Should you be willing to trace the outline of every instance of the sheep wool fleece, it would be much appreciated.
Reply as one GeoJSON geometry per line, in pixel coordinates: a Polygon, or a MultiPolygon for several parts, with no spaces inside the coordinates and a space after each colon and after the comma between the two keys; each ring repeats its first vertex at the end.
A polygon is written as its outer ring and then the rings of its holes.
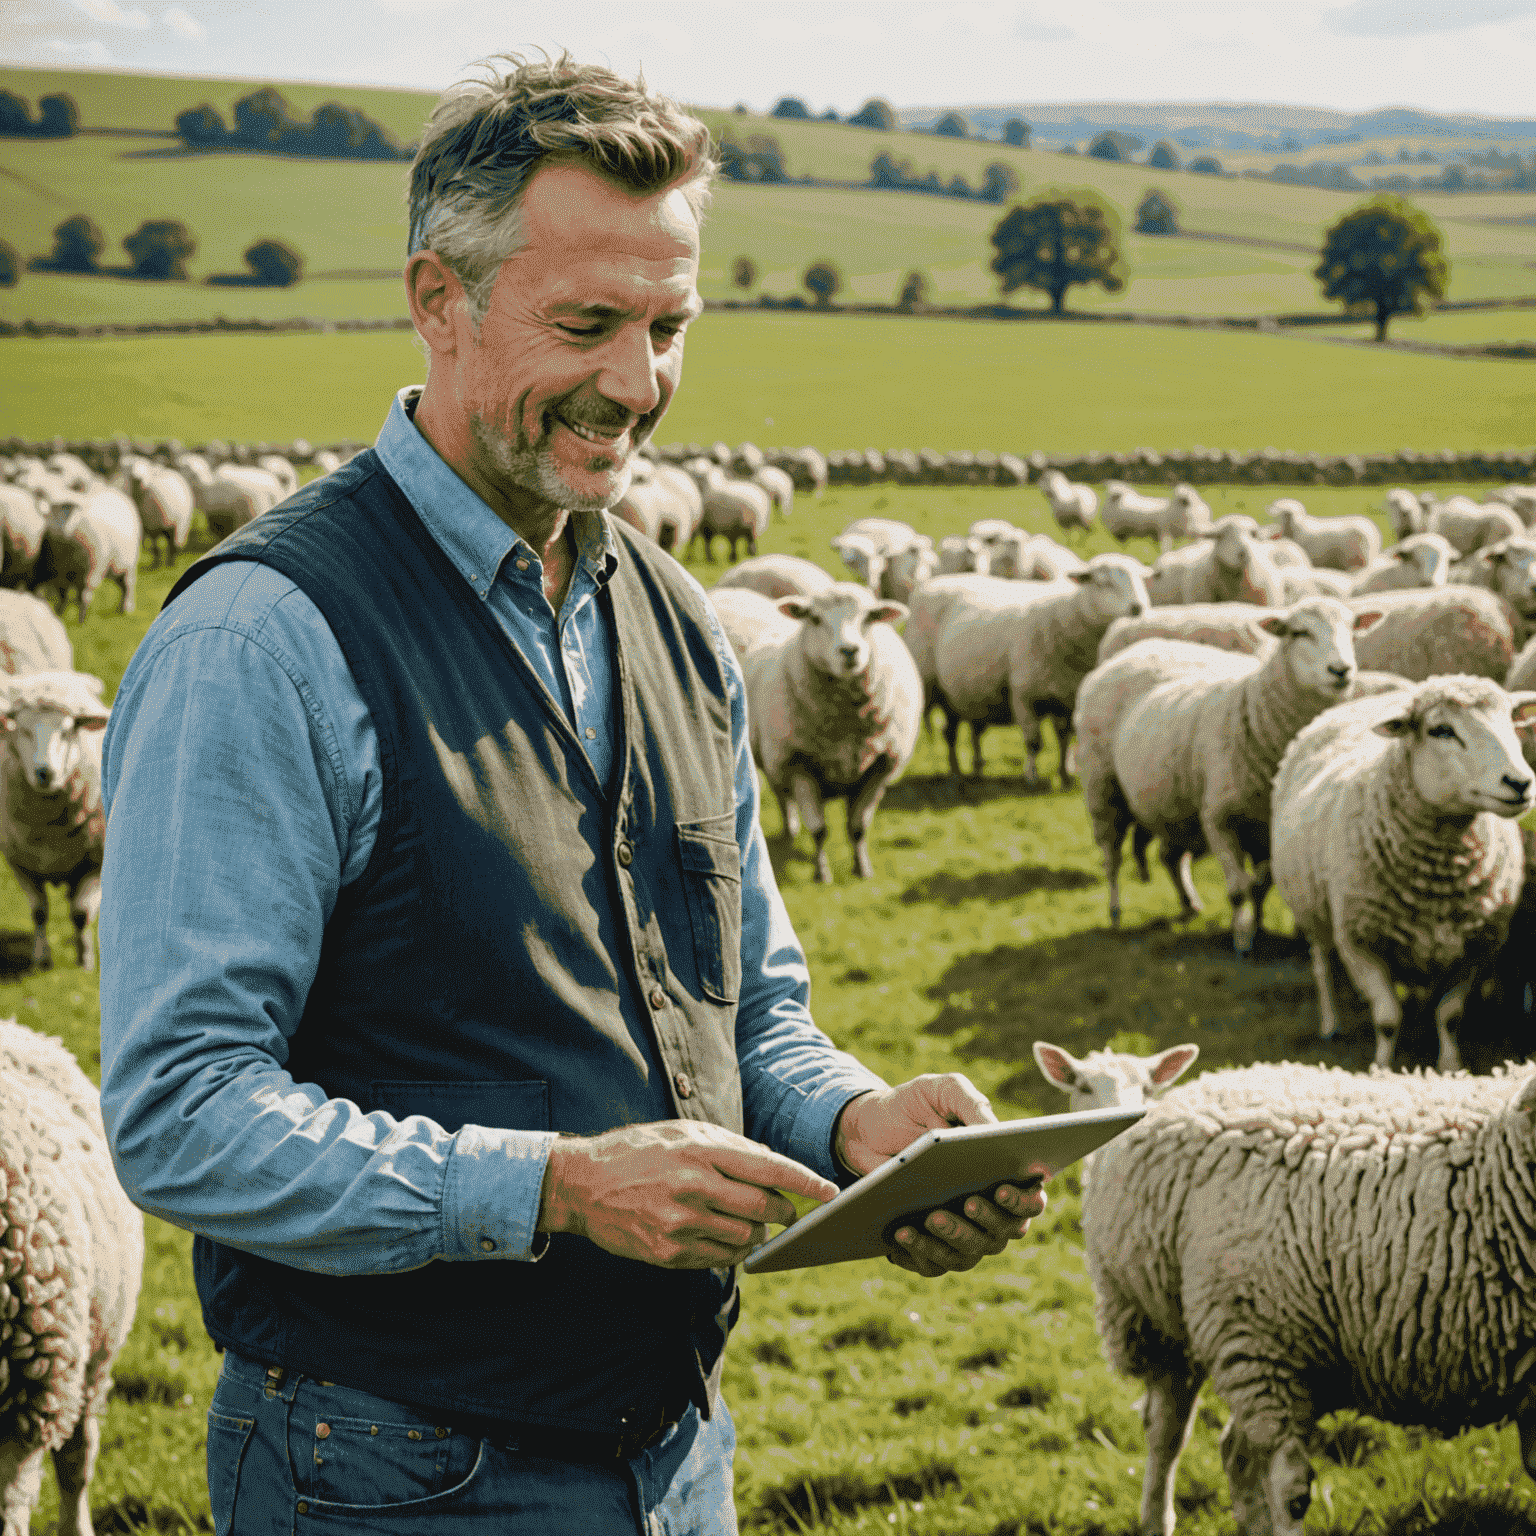
{"type": "Polygon", "coordinates": [[[1210,1379],[1250,1438],[1263,1445],[1345,1406],[1391,1421],[1454,1430],[1514,1415],[1531,1389],[1536,1327],[1536,1072],[1524,1065],[1481,1077],[1346,1071],[1281,1063],[1210,1073],[1167,1094],[1140,1122],[1096,1154],[1084,1207],[1085,1246],[1105,1350],[1116,1369],[1145,1379],[1173,1372],[1210,1379]]]}

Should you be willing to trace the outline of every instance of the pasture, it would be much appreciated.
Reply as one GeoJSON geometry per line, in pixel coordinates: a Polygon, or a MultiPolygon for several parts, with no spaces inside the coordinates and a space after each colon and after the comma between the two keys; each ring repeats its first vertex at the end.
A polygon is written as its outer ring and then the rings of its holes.
{"type": "MultiPolygon", "coordinates": [[[[1124,931],[1107,929],[1103,885],[1078,791],[1023,793],[1021,739],[1013,729],[993,732],[985,778],[956,787],[945,776],[942,742],[928,739],[874,821],[874,880],[853,882],[839,812],[833,811],[833,886],[815,886],[807,849],[787,844],[770,801],[762,819],[785,899],[810,960],[815,1016],[835,1039],[894,1082],[920,1071],[966,1070],[1005,1114],[1062,1108],[1032,1066],[1030,1042],[1048,1037],[1078,1054],[1111,1041],[1143,1052],[1193,1038],[1205,1067],[1284,1057],[1364,1067],[1372,1052],[1370,1025],[1358,1005],[1343,1038],[1320,1043],[1307,960],[1277,899],[1269,904],[1270,931],[1248,962],[1231,955],[1219,874],[1210,859],[1195,866],[1209,915],[1180,927],[1167,883],[1127,884],[1124,931]]],[[[747,1280],[745,1317],[729,1354],[725,1389],[740,1431],[738,1503],[744,1530],[771,1533],[902,1531],[937,1536],[1120,1536],[1134,1529],[1142,1443],[1135,1385],[1112,1376],[1099,1353],[1081,1255],[1077,1179],[1069,1173],[1052,1186],[1050,1209],[1027,1240],[968,1275],[923,1283],[879,1261],[747,1280]]],[[[133,1335],[118,1363],[94,1497],[98,1533],[210,1530],[202,1466],[203,1422],[219,1361],[200,1326],[185,1234],[148,1218],[150,1260],[133,1335]]],[[[1523,1509],[1530,1503],[1512,1428],[1472,1431],[1449,1442],[1341,1415],[1320,1431],[1318,1498],[1308,1529],[1320,1533],[1432,1530],[1437,1513],[1479,1486],[1523,1509]]],[[[763,545],[839,569],[827,540],[858,515],[900,516],[936,537],[997,514],[1043,532],[1054,526],[1036,489],[874,487],[834,488],[774,525],[763,545]]],[[[29,922],[18,891],[0,878],[0,1010],[65,1039],[92,1074],[99,1068],[97,985],[65,959],[52,973],[20,972],[29,922]]],[[[110,583],[85,627],[68,620],[79,666],[104,676],[110,696],[172,578],[143,568],[136,615],[118,615],[110,583]]],[[[1208,1396],[1179,1476],[1180,1531],[1205,1536],[1230,1531],[1216,1439],[1225,1411],[1208,1396]]],[[[1314,512],[1377,511],[1378,491],[1313,490],[1305,495],[1314,512]]],[[[312,394],[306,426],[312,436],[340,435],[355,408],[312,394]]],[[[1271,493],[1260,488],[1209,487],[1214,511],[1260,511],[1271,493]]],[[[377,415],[395,378],[387,372],[358,394],[377,415]]],[[[56,897],[51,932],[58,954],[70,954],[68,921],[56,897]]],[[[51,1475],[33,1529],[44,1532],[56,1513],[51,1475]]],[[[1405,1040],[1405,1060],[1424,1060],[1433,1040],[1423,1034],[1405,1040]]],[[[691,568],[707,585],[722,568],[698,561],[691,568]]],[[[190,414],[179,426],[189,440],[202,429],[190,414]]]]}

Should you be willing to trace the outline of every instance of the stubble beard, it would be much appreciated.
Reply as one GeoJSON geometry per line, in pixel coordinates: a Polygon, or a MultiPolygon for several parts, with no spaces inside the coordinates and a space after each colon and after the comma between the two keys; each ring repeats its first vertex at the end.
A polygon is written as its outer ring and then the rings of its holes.
{"type": "Polygon", "coordinates": [[[481,454],[502,482],[526,493],[538,495],[552,505],[568,511],[602,511],[616,504],[626,494],[631,481],[634,449],[617,465],[608,455],[596,455],[586,464],[589,473],[603,477],[604,490],[580,489],[567,481],[556,460],[547,434],[539,442],[529,442],[519,433],[515,442],[487,422],[478,412],[470,417],[470,432],[481,454]]]}

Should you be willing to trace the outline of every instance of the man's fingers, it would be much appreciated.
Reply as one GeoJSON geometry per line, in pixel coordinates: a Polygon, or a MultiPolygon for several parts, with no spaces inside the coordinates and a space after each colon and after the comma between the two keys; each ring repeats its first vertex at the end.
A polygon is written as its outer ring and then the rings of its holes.
{"type": "Polygon", "coordinates": [[[987,1099],[963,1073],[942,1074],[937,1080],[933,1102],[950,1124],[971,1124],[996,1123],[998,1118],[987,1099]]]}
{"type": "Polygon", "coordinates": [[[800,1163],[743,1139],[727,1146],[709,1145],[708,1150],[710,1161],[717,1170],[728,1178],[769,1190],[778,1190],[825,1202],[839,1193],[837,1186],[800,1163]]]}

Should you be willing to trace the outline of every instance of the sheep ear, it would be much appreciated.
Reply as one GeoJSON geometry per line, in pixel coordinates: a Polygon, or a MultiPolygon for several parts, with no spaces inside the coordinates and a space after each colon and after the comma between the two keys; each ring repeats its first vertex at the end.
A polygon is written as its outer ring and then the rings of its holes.
{"type": "Polygon", "coordinates": [[[1166,1050],[1153,1057],[1148,1064],[1150,1077],[1155,1090],[1162,1091],[1169,1087],[1192,1065],[1199,1053],[1198,1044],[1186,1043],[1166,1050]]]}
{"type": "Polygon", "coordinates": [[[1363,633],[1373,628],[1385,618],[1384,612],[1376,610],[1356,614],[1352,627],[1354,633],[1363,633]]]}
{"type": "Polygon", "coordinates": [[[1257,620],[1257,627],[1278,638],[1285,638],[1292,634],[1293,630],[1284,617],[1276,615],[1257,620]]]}
{"type": "Polygon", "coordinates": [[[1033,1054],[1042,1073],[1049,1082],[1066,1092],[1078,1085],[1082,1066],[1070,1054],[1059,1047],[1044,1041],[1034,1041],[1033,1054]]]}
{"type": "Polygon", "coordinates": [[[1491,546],[1484,546],[1475,552],[1475,557],[1489,564],[1497,564],[1506,562],[1511,552],[1508,539],[1491,546]]]}
{"type": "Polygon", "coordinates": [[[1066,578],[1079,584],[1086,584],[1092,580],[1094,573],[1091,569],[1085,568],[1078,571],[1068,572],[1066,578]]]}
{"type": "Polygon", "coordinates": [[[1414,558],[1415,550],[1400,543],[1390,551],[1390,557],[1403,562],[1409,562],[1414,558]]]}
{"type": "Polygon", "coordinates": [[[808,598],[793,595],[781,599],[777,605],[780,612],[791,618],[802,620],[810,613],[812,605],[808,598]]]}
{"type": "Polygon", "coordinates": [[[1513,724],[1519,729],[1536,723],[1536,692],[1523,690],[1511,694],[1512,707],[1511,716],[1513,724]]]}
{"type": "Polygon", "coordinates": [[[894,624],[902,622],[908,617],[909,610],[906,605],[893,601],[879,603],[872,611],[870,621],[894,624]]]}

